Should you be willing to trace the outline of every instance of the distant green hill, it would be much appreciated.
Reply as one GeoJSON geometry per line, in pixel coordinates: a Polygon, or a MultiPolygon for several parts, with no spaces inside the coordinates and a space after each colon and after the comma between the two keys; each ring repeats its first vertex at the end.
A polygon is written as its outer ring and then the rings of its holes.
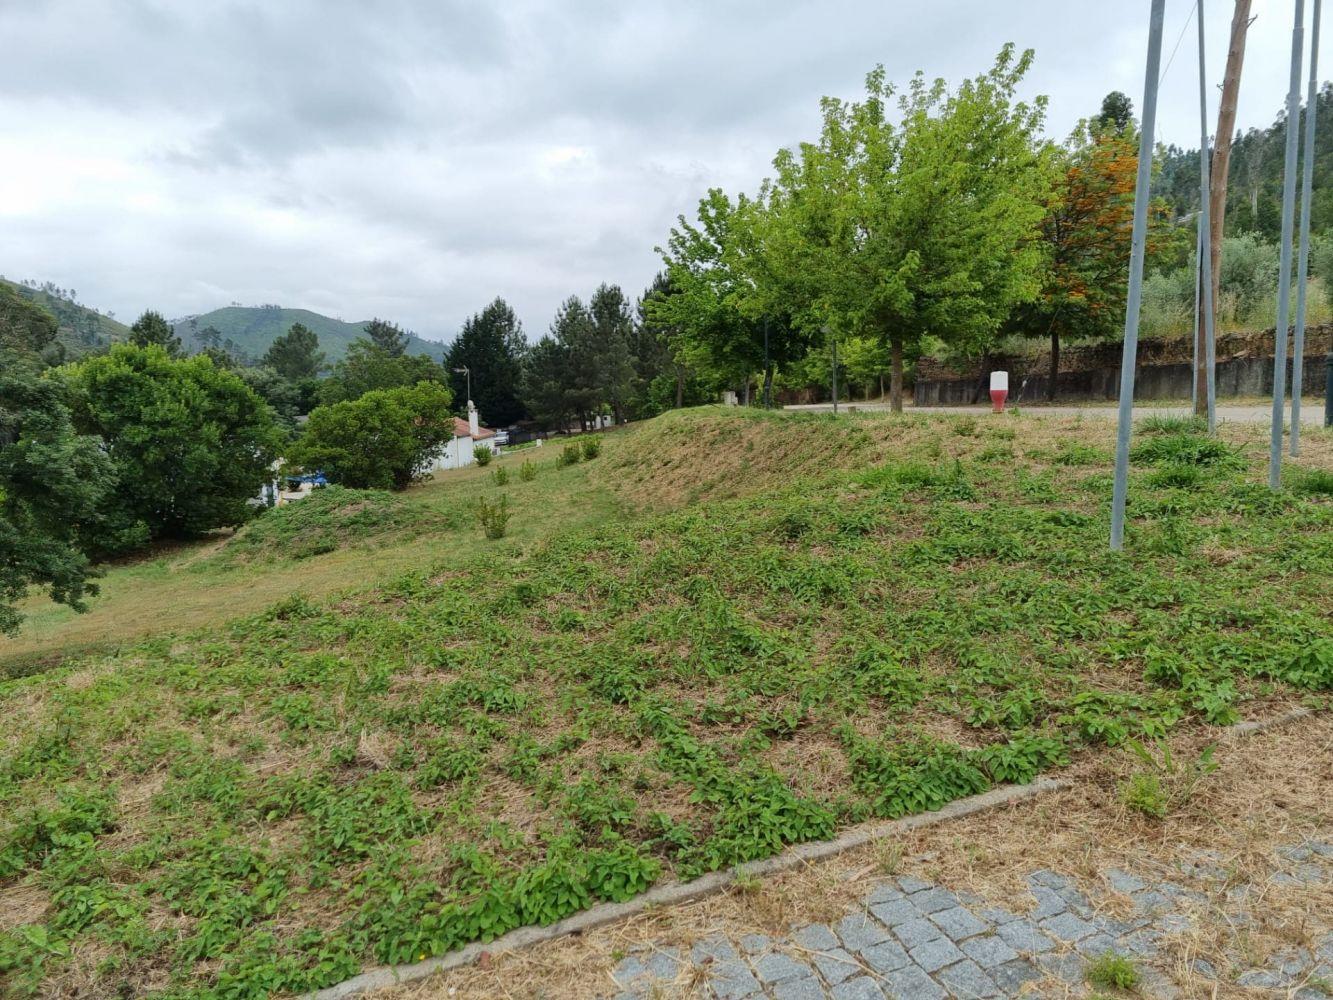
{"type": "Polygon", "coordinates": [[[58,339],[70,356],[80,356],[112,342],[126,340],[130,332],[127,326],[93,308],[79,304],[74,300],[75,292],[71,289],[60,288],[49,282],[37,287],[16,282],[0,277],[0,281],[14,289],[21,296],[45,308],[55,316],[58,322],[58,339]]]}
{"type": "MultiPolygon", "coordinates": [[[[320,348],[331,362],[340,359],[353,341],[363,337],[366,321],[351,323],[332,318],[304,309],[289,309],[268,305],[255,307],[229,306],[199,315],[173,320],[173,328],[187,350],[196,353],[208,345],[199,336],[211,326],[221,336],[218,346],[227,347],[230,340],[232,352],[250,360],[259,360],[277,337],[286,333],[298,321],[318,335],[320,348]]],[[[408,348],[409,353],[428,355],[439,360],[443,358],[446,345],[412,336],[408,348]]]]}

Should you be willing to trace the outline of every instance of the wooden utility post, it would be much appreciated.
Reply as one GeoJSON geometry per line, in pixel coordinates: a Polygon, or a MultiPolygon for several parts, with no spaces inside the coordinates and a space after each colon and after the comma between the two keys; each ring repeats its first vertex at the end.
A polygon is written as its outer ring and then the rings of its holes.
{"type": "MultiPolygon", "coordinates": [[[[1210,180],[1210,255],[1213,304],[1220,302],[1220,271],[1230,154],[1234,132],[1241,75],[1248,29],[1252,19],[1250,15],[1251,0],[1235,0],[1229,47],[1220,101],[1210,180]]],[[[1200,323],[1195,355],[1198,360],[1196,371],[1195,414],[1206,418],[1206,385],[1205,346],[1202,342],[1204,325],[1200,323]]]]}

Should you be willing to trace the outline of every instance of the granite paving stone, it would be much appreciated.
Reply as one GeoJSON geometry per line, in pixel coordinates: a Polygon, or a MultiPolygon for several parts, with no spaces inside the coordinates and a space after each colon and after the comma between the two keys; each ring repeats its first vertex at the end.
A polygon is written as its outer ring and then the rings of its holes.
{"type": "Polygon", "coordinates": [[[810,924],[797,929],[792,933],[792,940],[799,946],[807,949],[820,951],[837,949],[841,947],[840,941],[829,926],[821,924],[810,924]]]}
{"type": "Polygon", "coordinates": [[[934,940],[942,940],[944,936],[942,931],[932,922],[924,918],[917,919],[897,925],[892,929],[895,936],[909,949],[934,940]]]}
{"type": "Polygon", "coordinates": [[[1046,933],[1068,943],[1076,942],[1096,933],[1096,928],[1089,922],[1071,913],[1066,912],[1049,918],[1041,922],[1039,926],[1046,933]]]}
{"type": "Polygon", "coordinates": [[[966,958],[953,942],[943,938],[923,943],[908,950],[912,961],[929,973],[966,958]]]}
{"type": "Polygon", "coordinates": [[[772,991],[773,1000],[825,1000],[826,994],[823,988],[814,977],[784,981],[775,985],[772,991]]]}
{"type": "Polygon", "coordinates": [[[837,932],[845,947],[852,951],[858,951],[888,939],[890,935],[885,927],[868,914],[861,912],[856,912],[844,917],[837,927],[837,932]]]}
{"type": "Polygon", "coordinates": [[[866,949],[862,954],[867,964],[877,972],[882,973],[902,968],[910,963],[911,959],[905,949],[896,942],[890,940],[866,949]]]}
{"type": "Polygon", "coordinates": [[[988,931],[991,926],[974,916],[967,908],[961,906],[932,913],[930,919],[945,932],[948,937],[956,942],[988,931]]]}
{"type": "Polygon", "coordinates": [[[923,913],[930,914],[947,909],[959,907],[959,901],[953,893],[940,887],[936,887],[931,889],[913,894],[909,897],[912,904],[923,913]]]}
{"type": "Polygon", "coordinates": [[[985,970],[1019,958],[1018,952],[996,933],[967,939],[959,944],[961,950],[985,970]]]}
{"type": "Polygon", "coordinates": [[[1054,942],[1029,923],[1024,921],[1001,925],[997,929],[998,935],[1008,944],[1019,952],[1038,953],[1050,951],[1055,947],[1054,942]]]}
{"type": "Polygon", "coordinates": [[[855,979],[849,980],[833,988],[829,994],[832,1000],[884,1000],[885,994],[871,977],[862,976],[855,979]]]}
{"type": "Polygon", "coordinates": [[[968,959],[940,970],[936,974],[936,978],[943,987],[959,1000],[986,1000],[1000,995],[1000,990],[994,981],[975,963],[968,959]]]}
{"type": "MultiPolygon", "coordinates": [[[[861,963],[853,955],[841,948],[818,952],[809,957],[811,962],[829,984],[835,985],[862,972],[861,963]]],[[[892,942],[887,942],[867,950],[872,952],[892,942]]]]}
{"type": "Polygon", "coordinates": [[[759,982],[744,963],[739,960],[728,960],[715,963],[709,969],[709,984],[718,1000],[738,1000],[760,993],[762,989],[759,982]]]}
{"type": "Polygon", "coordinates": [[[891,927],[913,920],[921,919],[922,913],[906,898],[897,899],[870,905],[869,910],[877,919],[891,927]]]}
{"type": "Polygon", "coordinates": [[[897,1000],[943,1000],[947,995],[946,991],[917,966],[909,965],[904,968],[886,973],[884,977],[884,994],[897,1000]]]}
{"type": "Polygon", "coordinates": [[[1037,981],[1043,978],[1043,972],[1027,960],[1020,958],[1008,962],[989,970],[988,974],[1001,990],[1011,996],[1019,995],[1026,983],[1037,981]]]}
{"type": "Polygon", "coordinates": [[[793,979],[813,976],[813,970],[808,966],[785,954],[778,952],[771,952],[756,957],[753,961],[753,966],[760,980],[767,985],[793,979]]]}

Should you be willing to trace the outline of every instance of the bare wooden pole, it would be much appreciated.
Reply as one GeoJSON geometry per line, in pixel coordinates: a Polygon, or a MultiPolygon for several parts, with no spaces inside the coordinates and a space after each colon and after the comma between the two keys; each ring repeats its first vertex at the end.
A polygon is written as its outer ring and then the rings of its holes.
{"type": "MultiPolygon", "coordinates": [[[[1215,305],[1220,301],[1220,272],[1230,154],[1235,131],[1238,98],[1250,17],[1251,0],[1235,0],[1229,47],[1221,92],[1210,179],[1210,230],[1209,249],[1211,269],[1212,299],[1215,305]]],[[[1196,371],[1196,415],[1206,417],[1206,369],[1203,363],[1205,352],[1200,351],[1196,371]]]]}

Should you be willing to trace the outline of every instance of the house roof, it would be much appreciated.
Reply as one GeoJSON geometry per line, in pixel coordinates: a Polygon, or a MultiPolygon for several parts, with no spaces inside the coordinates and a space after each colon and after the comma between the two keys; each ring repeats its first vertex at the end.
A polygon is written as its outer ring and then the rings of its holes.
{"type": "MultiPolygon", "coordinates": [[[[473,438],[469,422],[459,417],[454,417],[454,435],[458,438],[473,438]]],[[[491,429],[483,427],[479,427],[478,433],[474,436],[476,440],[482,440],[495,436],[495,431],[491,429]]]]}

